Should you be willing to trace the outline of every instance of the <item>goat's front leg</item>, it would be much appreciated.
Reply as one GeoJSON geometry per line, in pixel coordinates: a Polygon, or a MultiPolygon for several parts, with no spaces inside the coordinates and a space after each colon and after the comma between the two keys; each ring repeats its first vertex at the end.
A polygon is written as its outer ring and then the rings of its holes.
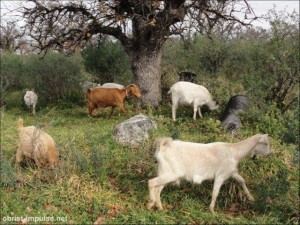
{"type": "Polygon", "coordinates": [[[214,213],[214,208],[217,197],[219,193],[220,188],[222,185],[224,181],[224,179],[219,177],[216,177],[214,183],[212,196],[212,200],[209,208],[212,213],[214,214],[215,212],[214,213]]]}
{"type": "Polygon", "coordinates": [[[117,105],[124,113],[128,118],[129,116],[129,115],[124,106],[123,103],[119,103],[121,104],[117,104],[117,105]]]}
{"type": "Polygon", "coordinates": [[[170,175],[160,176],[149,180],[148,183],[149,190],[150,200],[147,206],[148,211],[150,209],[156,204],[157,208],[160,210],[164,209],[163,208],[160,199],[160,194],[165,185],[172,182],[177,181],[179,177],[174,177],[173,173],[172,175],[170,175]]]}
{"type": "Polygon", "coordinates": [[[162,190],[165,186],[166,185],[163,185],[156,187],[155,192],[156,190],[155,196],[155,200],[156,198],[155,204],[158,209],[163,209],[160,196],[162,190]]]}
{"type": "MultiPolygon", "coordinates": [[[[166,185],[162,185],[157,187],[156,186],[155,193],[156,191],[155,196],[156,201],[155,204],[158,209],[163,209],[160,196],[162,190],[165,186],[166,185]]],[[[180,185],[180,181],[179,179],[175,181],[172,182],[175,184],[179,186],[180,185]]]]}
{"type": "Polygon", "coordinates": [[[250,193],[245,183],[245,182],[244,178],[237,173],[233,174],[232,176],[242,187],[247,196],[250,201],[254,201],[254,199],[252,195],[250,193]]]}

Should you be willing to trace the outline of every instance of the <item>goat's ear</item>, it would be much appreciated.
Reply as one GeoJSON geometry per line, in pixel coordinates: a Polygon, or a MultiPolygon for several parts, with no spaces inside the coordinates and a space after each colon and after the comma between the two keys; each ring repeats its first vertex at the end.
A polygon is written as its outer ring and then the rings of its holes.
{"type": "Polygon", "coordinates": [[[172,138],[168,137],[159,137],[161,138],[157,138],[155,142],[155,144],[157,148],[162,148],[160,147],[166,146],[170,147],[171,146],[172,138]]]}
{"type": "Polygon", "coordinates": [[[268,142],[268,134],[265,134],[261,135],[261,136],[259,140],[259,143],[263,143],[267,144],[268,142]]]}

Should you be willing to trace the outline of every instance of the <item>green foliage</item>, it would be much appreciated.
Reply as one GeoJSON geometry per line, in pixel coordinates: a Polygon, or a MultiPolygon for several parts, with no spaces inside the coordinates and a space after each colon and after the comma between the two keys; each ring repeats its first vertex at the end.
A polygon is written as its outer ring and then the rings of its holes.
{"type": "MultiPolygon", "coordinates": [[[[21,56],[14,53],[8,52],[3,52],[5,53],[1,53],[1,82],[3,79],[7,79],[8,85],[10,90],[16,90],[21,89],[23,88],[22,83],[20,77],[24,77],[24,58],[21,56]]],[[[1,89],[4,88],[5,84],[4,83],[2,87],[1,85],[1,89]]]]}
{"type": "Polygon", "coordinates": [[[7,104],[6,102],[9,92],[22,89],[23,87],[21,78],[24,76],[24,69],[23,58],[20,56],[13,53],[7,52],[5,52],[1,54],[1,62],[0,69],[1,67],[0,79],[1,83],[0,88],[0,92],[1,100],[0,105],[1,107],[7,104]]]}
{"type": "Polygon", "coordinates": [[[38,57],[31,56],[28,60],[28,71],[32,74],[27,81],[27,84],[33,84],[35,90],[39,95],[43,96],[48,103],[61,102],[68,101],[72,103],[78,103],[81,95],[81,88],[80,84],[83,80],[80,63],[81,63],[80,58],[76,56],[70,57],[66,57],[60,54],[52,52],[47,54],[42,60],[38,57]]]}
{"type": "Polygon", "coordinates": [[[286,128],[284,125],[284,120],[279,109],[277,108],[275,104],[272,104],[265,108],[266,111],[262,111],[258,116],[256,113],[256,118],[257,122],[256,124],[255,131],[258,133],[265,133],[277,139],[278,139],[282,138],[284,131],[285,133],[286,128]]]}
{"type": "Polygon", "coordinates": [[[6,108],[25,108],[24,100],[23,99],[25,92],[21,91],[13,91],[12,93],[11,91],[9,95],[7,95],[6,100],[6,108]]]}
{"type": "Polygon", "coordinates": [[[1,155],[0,160],[0,166],[1,178],[1,186],[4,188],[15,188],[17,180],[17,176],[10,162],[8,161],[1,155]]]}
{"type": "Polygon", "coordinates": [[[24,90],[22,94],[25,94],[25,90],[29,90],[34,89],[38,96],[38,107],[43,107],[50,104],[57,103],[68,106],[74,104],[78,105],[83,103],[83,96],[80,84],[84,79],[85,75],[82,68],[80,55],[75,55],[71,57],[66,57],[58,53],[50,52],[42,59],[36,55],[20,56],[13,54],[4,54],[3,56],[5,60],[1,60],[1,76],[8,78],[8,82],[11,86],[6,91],[7,107],[15,107],[18,101],[19,104],[21,98],[15,93],[12,92],[15,90],[24,90]],[[14,98],[15,102],[12,101],[14,98]]]}
{"type": "Polygon", "coordinates": [[[298,110],[287,112],[285,116],[284,114],[284,125],[286,129],[285,130],[282,137],[284,142],[287,143],[300,144],[299,142],[300,140],[300,133],[299,128],[300,130],[299,113],[299,108],[298,110]]]}
{"type": "Polygon", "coordinates": [[[96,81],[102,84],[106,82],[113,82],[116,80],[121,80],[123,75],[125,75],[128,81],[128,74],[130,74],[129,64],[128,57],[124,51],[120,43],[119,42],[105,41],[100,41],[97,45],[93,45],[89,46],[82,51],[83,63],[87,71],[93,74],[97,79],[96,81]]]}

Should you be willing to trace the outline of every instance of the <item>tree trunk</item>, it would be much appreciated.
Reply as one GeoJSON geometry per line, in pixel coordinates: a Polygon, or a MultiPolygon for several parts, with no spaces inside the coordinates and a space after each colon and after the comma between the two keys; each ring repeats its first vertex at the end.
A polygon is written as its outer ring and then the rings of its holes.
{"type": "Polygon", "coordinates": [[[134,76],[134,82],[141,88],[142,94],[142,106],[144,107],[150,105],[155,107],[159,106],[162,99],[161,92],[161,74],[160,67],[161,69],[162,50],[160,49],[159,51],[149,52],[144,52],[136,51],[130,53],[131,66],[134,76]]]}

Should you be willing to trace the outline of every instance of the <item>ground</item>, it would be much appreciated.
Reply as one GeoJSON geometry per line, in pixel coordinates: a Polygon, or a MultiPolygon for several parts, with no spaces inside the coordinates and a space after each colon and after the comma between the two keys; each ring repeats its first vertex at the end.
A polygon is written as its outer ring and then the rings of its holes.
{"type": "MultiPolygon", "coordinates": [[[[86,108],[60,109],[56,107],[51,107],[39,110],[35,116],[28,114],[25,110],[19,109],[2,110],[1,117],[1,179],[1,220],[6,224],[17,223],[11,220],[23,219],[25,224],[35,220],[39,224],[74,224],[109,223],[118,224],[123,223],[172,224],[176,223],[207,224],[217,223],[252,224],[299,223],[299,200],[298,191],[299,185],[297,163],[294,159],[296,149],[294,145],[287,145],[277,140],[272,140],[273,155],[268,158],[260,158],[255,160],[247,159],[239,166],[240,174],[245,178],[247,186],[254,197],[254,202],[248,201],[239,184],[232,180],[228,180],[222,187],[216,203],[216,215],[212,215],[208,208],[210,203],[212,188],[212,181],[207,181],[199,185],[183,182],[179,187],[170,185],[165,188],[162,193],[162,202],[165,207],[163,211],[152,210],[148,211],[146,205],[148,198],[147,180],[155,176],[156,166],[154,156],[153,139],[158,136],[170,136],[188,141],[203,142],[221,141],[234,142],[252,135],[254,131],[249,127],[245,126],[239,137],[233,137],[222,130],[217,119],[218,112],[206,112],[203,119],[192,120],[192,110],[180,109],[177,123],[171,122],[171,105],[166,105],[157,110],[148,109],[139,112],[145,114],[158,123],[158,129],[152,132],[149,141],[134,149],[117,144],[112,138],[112,131],[115,126],[128,118],[117,110],[109,120],[109,109],[101,110],[99,117],[88,117],[86,108]],[[24,166],[20,173],[16,173],[14,166],[14,159],[18,143],[17,128],[17,120],[20,116],[24,119],[24,125],[35,125],[40,127],[52,136],[56,142],[60,152],[60,167],[54,170],[39,170],[33,166],[24,166]]],[[[138,113],[134,106],[127,106],[132,117],[138,113]]]]}

